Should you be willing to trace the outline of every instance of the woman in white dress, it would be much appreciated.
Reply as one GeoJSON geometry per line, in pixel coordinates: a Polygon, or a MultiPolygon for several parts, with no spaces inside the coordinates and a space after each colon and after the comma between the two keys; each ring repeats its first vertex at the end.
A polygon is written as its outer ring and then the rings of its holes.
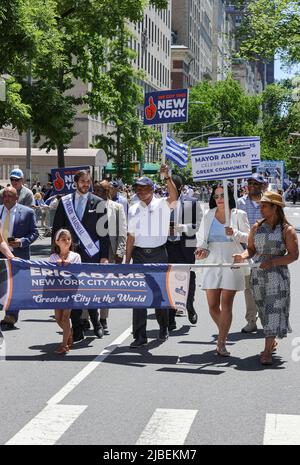
{"type": "MultiPolygon", "coordinates": [[[[242,243],[246,246],[250,229],[246,213],[235,208],[235,202],[232,191],[228,188],[229,205],[230,213],[230,226],[225,227],[225,214],[224,191],[222,185],[217,185],[213,188],[209,203],[209,209],[205,214],[199,230],[197,234],[197,242],[196,257],[201,260],[206,259],[209,255],[208,263],[232,263],[234,254],[239,253],[244,250],[242,243]]],[[[217,268],[205,268],[202,277],[202,289],[206,291],[210,315],[217,326],[219,332],[217,346],[217,353],[222,356],[229,356],[230,354],[226,349],[226,341],[230,328],[232,320],[232,311],[233,303],[236,292],[244,290],[245,272],[249,274],[251,270],[247,270],[216,267],[217,268]]]]}

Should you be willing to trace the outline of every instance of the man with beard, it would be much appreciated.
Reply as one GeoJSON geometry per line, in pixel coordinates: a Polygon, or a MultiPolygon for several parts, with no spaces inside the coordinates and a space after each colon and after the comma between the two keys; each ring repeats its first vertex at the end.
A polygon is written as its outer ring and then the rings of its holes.
{"type": "MultiPolygon", "coordinates": [[[[73,194],[66,195],[61,199],[56,211],[52,231],[52,238],[54,238],[58,230],[62,228],[69,230],[73,238],[73,242],[76,246],[75,251],[80,254],[83,263],[108,263],[109,249],[109,240],[107,230],[107,212],[105,206],[105,201],[89,192],[91,184],[91,177],[89,172],[85,170],[80,170],[75,174],[74,179],[76,190],[73,194]],[[103,228],[103,234],[99,235],[97,228],[97,221],[105,215],[106,217],[106,228],[103,228]],[[82,227],[86,230],[82,234],[82,227]]],[[[71,314],[72,325],[73,329],[73,341],[76,342],[82,340],[84,336],[82,327],[80,323],[81,311],[74,309],[71,314]]],[[[99,318],[99,313],[97,309],[88,309],[91,321],[93,325],[95,335],[99,338],[103,338],[103,330],[99,318]]]]}
{"type": "MultiPolygon", "coordinates": [[[[262,196],[262,192],[264,187],[264,180],[263,176],[257,173],[253,173],[251,177],[248,180],[248,194],[247,194],[237,200],[237,208],[246,212],[247,214],[250,227],[251,227],[255,224],[257,220],[261,219],[260,200],[262,196]]],[[[258,310],[255,304],[251,288],[250,287],[250,275],[245,277],[245,289],[246,315],[247,325],[241,329],[243,333],[249,333],[257,331],[257,327],[256,323],[258,310]]]]}

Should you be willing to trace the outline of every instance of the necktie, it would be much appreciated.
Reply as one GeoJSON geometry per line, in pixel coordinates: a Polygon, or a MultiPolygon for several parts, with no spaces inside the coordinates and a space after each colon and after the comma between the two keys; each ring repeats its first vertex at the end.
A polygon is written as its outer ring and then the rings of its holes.
{"type": "Polygon", "coordinates": [[[80,196],[77,206],[76,211],[77,217],[78,215],[79,220],[81,220],[84,212],[84,200],[83,196],[80,196]]]}
{"type": "Polygon", "coordinates": [[[7,212],[3,226],[2,232],[4,240],[7,242],[7,238],[9,237],[9,233],[10,219],[10,210],[7,210],[7,212]]]}

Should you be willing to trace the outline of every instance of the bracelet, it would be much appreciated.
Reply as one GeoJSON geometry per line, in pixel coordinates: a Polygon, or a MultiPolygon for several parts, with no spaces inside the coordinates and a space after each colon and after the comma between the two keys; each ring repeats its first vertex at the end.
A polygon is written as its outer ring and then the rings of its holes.
{"type": "Polygon", "coordinates": [[[165,177],[164,180],[166,181],[171,179],[171,177],[169,176],[167,177],[165,177]]]}

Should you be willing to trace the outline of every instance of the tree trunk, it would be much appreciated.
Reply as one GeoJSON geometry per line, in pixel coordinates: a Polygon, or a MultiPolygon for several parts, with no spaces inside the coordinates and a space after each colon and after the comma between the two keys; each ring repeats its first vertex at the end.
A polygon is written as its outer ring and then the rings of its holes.
{"type": "Polygon", "coordinates": [[[64,168],[65,166],[64,148],[65,147],[61,144],[57,146],[57,152],[58,168],[64,168]]]}

